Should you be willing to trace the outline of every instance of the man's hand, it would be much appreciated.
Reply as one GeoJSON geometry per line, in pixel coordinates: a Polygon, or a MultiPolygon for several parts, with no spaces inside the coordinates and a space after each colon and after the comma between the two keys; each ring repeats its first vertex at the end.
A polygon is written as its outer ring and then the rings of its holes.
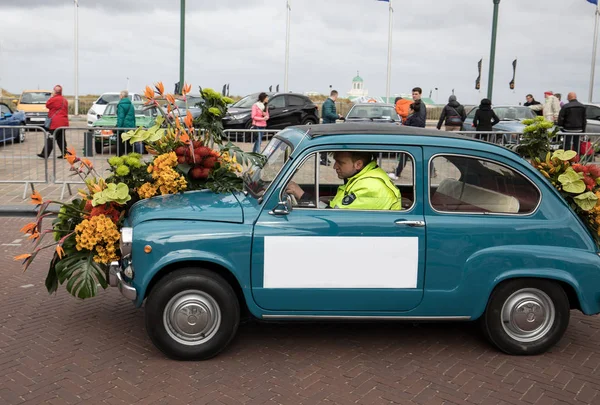
{"type": "Polygon", "coordinates": [[[301,199],[304,193],[304,192],[295,182],[291,181],[290,182],[285,189],[286,193],[293,195],[297,200],[301,199]]]}

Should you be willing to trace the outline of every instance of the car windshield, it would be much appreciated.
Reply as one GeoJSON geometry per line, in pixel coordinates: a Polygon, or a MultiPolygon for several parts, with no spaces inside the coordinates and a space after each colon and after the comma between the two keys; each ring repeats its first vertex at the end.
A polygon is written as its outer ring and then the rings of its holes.
{"type": "MultiPolygon", "coordinates": [[[[190,108],[199,108],[199,103],[200,105],[203,103],[203,99],[199,97],[192,97],[188,96],[187,99],[187,107],[190,108]]],[[[175,105],[180,109],[186,109],[186,101],[180,99],[176,99],[175,101],[175,105]]]]}
{"type": "Polygon", "coordinates": [[[110,103],[106,108],[103,115],[106,116],[116,116],[117,114],[117,103],[110,103]]]}
{"type": "Polygon", "coordinates": [[[231,107],[238,108],[252,108],[253,104],[256,103],[257,99],[257,95],[252,94],[245,97],[233,104],[231,107]]]}
{"type": "MultiPolygon", "coordinates": [[[[140,115],[149,116],[157,116],[159,110],[155,107],[148,107],[141,103],[137,104],[133,104],[135,109],[135,115],[140,116],[140,115]]],[[[103,115],[104,116],[117,116],[117,109],[118,103],[113,102],[108,104],[103,115]]]]}
{"type": "Polygon", "coordinates": [[[253,166],[244,173],[243,177],[246,189],[258,198],[262,197],[271,184],[288,160],[292,152],[292,147],[281,139],[275,137],[271,140],[262,153],[267,159],[263,167],[253,166]]]}
{"type": "Polygon", "coordinates": [[[51,97],[51,93],[49,92],[27,92],[22,95],[20,102],[22,104],[46,104],[47,100],[51,97]]]}
{"type": "Polygon", "coordinates": [[[362,118],[375,120],[376,119],[385,119],[397,121],[398,120],[398,116],[395,110],[392,106],[383,106],[375,104],[370,105],[356,105],[352,108],[348,114],[347,118],[352,119],[358,119],[362,118]]]}
{"type": "Polygon", "coordinates": [[[520,121],[526,119],[532,119],[536,117],[535,113],[531,109],[527,107],[495,107],[494,111],[498,117],[502,121],[520,121]]]}
{"type": "Polygon", "coordinates": [[[121,95],[117,94],[104,94],[94,103],[100,105],[105,105],[119,100],[121,95]]]}

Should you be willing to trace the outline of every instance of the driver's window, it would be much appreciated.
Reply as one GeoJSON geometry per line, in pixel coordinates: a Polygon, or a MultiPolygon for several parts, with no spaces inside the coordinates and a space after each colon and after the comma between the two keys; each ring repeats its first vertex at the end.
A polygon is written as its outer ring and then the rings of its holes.
{"type": "Polygon", "coordinates": [[[279,97],[275,97],[269,100],[268,104],[270,108],[283,108],[285,105],[285,100],[283,96],[277,96],[279,97]]]}
{"type": "Polygon", "coordinates": [[[10,113],[10,109],[6,106],[4,105],[0,105],[0,113],[5,114],[10,113]]]}

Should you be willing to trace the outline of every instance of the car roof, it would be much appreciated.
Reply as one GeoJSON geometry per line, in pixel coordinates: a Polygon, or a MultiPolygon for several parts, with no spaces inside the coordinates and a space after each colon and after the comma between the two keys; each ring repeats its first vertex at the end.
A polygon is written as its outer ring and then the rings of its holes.
{"type": "Polygon", "coordinates": [[[340,123],[338,124],[326,124],[312,125],[294,126],[299,130],[306,133],[312,138],[323,136],[362,134],[385,135],[424,135],[463,139],[472,139],[462,135],[454,134],[450,132],[415,127],[376,123],[340,123]]]}
{"type": "Polygon", "coordinates": [[[52,91],[53,90],[48,90],[38,89],[36,90],[23,90],[22,93],[51,93],[52,91]]]}
{"type": "MultiPolygon", "coordinates": [[[[102,93],[101,96],[106,95],[120,95],[120,92],[104,92],[106,93],[102,93]]],[[[129,92],[130,96],[132,94],[138,94],[140,93],[134,92],[129,92]]]]}

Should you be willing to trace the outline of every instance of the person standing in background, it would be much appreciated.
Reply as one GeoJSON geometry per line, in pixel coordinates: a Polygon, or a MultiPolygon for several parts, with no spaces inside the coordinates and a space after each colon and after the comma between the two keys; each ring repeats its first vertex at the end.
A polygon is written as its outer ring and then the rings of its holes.
{"type": "MultiPolygon", "coordinates": [[[[120,99],[117,108],[117,128],[126,128],[131,129],[136,127],[135,114],[135,109],[129,97],[128,90],[120,91],[120,99]]],[[[127,142],[122,142],[122,130],[117,130],[117,155],[122,156],[128,154],[131,149],[131,145],[127,142]]],[[[141,153],[141,148],[143,148],[143,143],[139,142],[135,144],[135,152],[141,153]]]]}
{"type": "Polygon", "coordinates": [[[50,118],[50,124],[48,128],[45,128],[51,136],[46,139],[45,148],[37,156],[41,158],[49,157],[52,153],[54,140],[56,140],[58,146],[62,153],[63,154],[57,158],[62,159],[67,151],[67,146],[64,134],[64,130],[59,130],[60,127],[69,127],[68,112],[68,100],[62,96],[62,86],[56,85],[53,89],[52,96],[46,101],[46,107],[48,110],[48,118],[50,118]]]}
{"type": "Polygon", "coordinates": [[[448,103],[443,109],[439,120],[437,126],[437,130],[441,129],[441,125],[445,123],[445,131],[461,131],[463,122],[466,118],[466,114],[464,108],[457,100],[456,95],[450,95],[448,103]]]}
{"type": "Polygon", "coordinates": [[[543,109],[543,115],[545,119],[552,122],[557,122],[558,118],[561,107],[558,99],[554,96],[552,91],[548,91],[544,93],[545,97],[545,101],[543,109]]]}
{"type": "MultiPolygon", "coordinates": [[[[493,132],[493,126],[500,122],[499,118],[497,116],[493,110],[491,104],[491,100],[484,98],[481,102],[475,114],[472,125],[475,127],[477,132],[493,132]]],[[[475,139],[481,139],[483,135],[479,133],[475,135],[475,139]]],[[[488,138],[488,135],[485,136],[488,138]]]]}
{"type": "MultiPolygon", "coordinates": [[[[266,129],[268,118],[269,120],[268,103],[269,97],[265,92],[261,92],[258,97],[257,102],[252,106],[251,115],[252,121],[252,125],[251,129],[266,129]]],[[[256,136],[253,149],[254,153],[261,153],[261,144],[263,133],[259,131],[255,134],[256,136]]]]}
{"type": "Polygon", "coordinates": [[[426,105],[422,100],[422,90],[420,87],[416,87],[412,89],[412,95],[414,103],[414,104],[418,104],[421,106],[414,110],[417,112],[417,110],[420,117],[420,121],[418,122],[422,123],[422,125],[423,129],[426,125],[427,115],[426,105]]]}
{"type": "Polygon", "coordinates": [[[342,117],[341,115],[337,113],[335,103],[338,97],[338,93],[336,90],[332,90],[329,97],[325,100],[322,106],[322,124],[332,124],[342,117]]]}
{"type": "MultiPolygon", "coordinates": [[[[585,133],[587,123],[585,106],[577,100],[577,96],[575,92],[570,92],[567,97],[569,102],[560,111],[557,124],[561,128],[563,132],[578,133],[585,133]]],[[[580,136],[572,135],[565,135],[565,150],[575,150],[580,153],[580,136]]]]}
{"type": "Polygon", "coordinates": [[[409,114],[409,109],[413,101],[406,99],[401,98],[403,97],[397,97],[395,100],[395,109],[397,113],[401,118],[403,123],[405,122],[409,114]]]}

